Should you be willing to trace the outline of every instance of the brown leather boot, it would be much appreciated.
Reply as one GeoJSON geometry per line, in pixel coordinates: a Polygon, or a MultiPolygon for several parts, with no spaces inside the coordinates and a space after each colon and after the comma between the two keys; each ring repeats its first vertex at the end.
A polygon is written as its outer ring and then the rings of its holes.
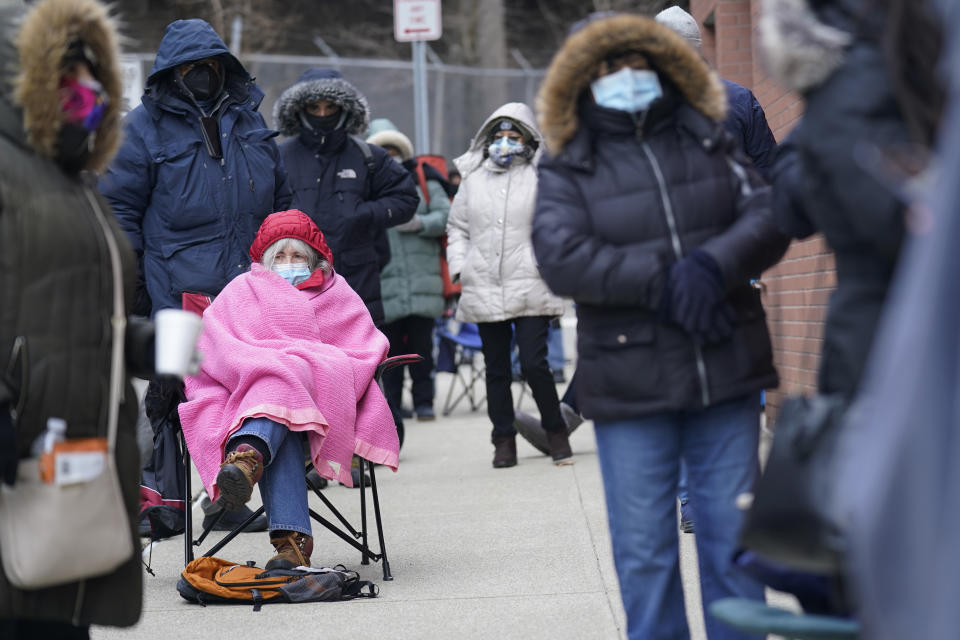
{"type": "Polygon", "coordinates": [[[560,466],[573,464],[572,458],[573,454],[569,442],[568,434],[565,428],[557,431],[546,431],[547,440],[549,451],[555,465],[560,466]]]}
{"type": "Polygon", "coordinates": [[[270,541],[277,553],[265,564],[265,570],[278,569],[292,569],[298,566],[310,566],[310,560],[313,549],[313,537],[302,533],[286,530],[275,530],[270,533],[270,541]]]}
{"type": "Polygon", "coordinates": [[[220,490],[220,495],[217,502],[229,510],[239,510],[250,499],[253,487],[260,479],[264,468],[262,454],[250,445],[243,442],[234,450],[228,453],[219,470],[216,482],[220,490]]]}
{"type": "Polygon", "coordinates": [[[505,468],[517,465],[516,441],[515,436],[508,436],[506,437],[498,437],[493,439],[493,443],[495,447],[495,454],[493,460],[493,468],[505,468]]]}

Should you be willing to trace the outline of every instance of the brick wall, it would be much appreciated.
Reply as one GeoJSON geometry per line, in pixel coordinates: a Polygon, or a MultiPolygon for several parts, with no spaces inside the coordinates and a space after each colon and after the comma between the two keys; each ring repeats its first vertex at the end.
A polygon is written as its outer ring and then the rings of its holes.
{"type": "MultiPolygon", "coordinates": [[[[780,389],[767,395],[768,405],[775,410],[783,393],[814,391],[822,341],[823,323],[829,295],[835,283],[833,258],[820,235],[804,241],[795,241],[782,261],[763,275],[764,291],[763,297],[774,348],[774,359],[781,377],[780,389]]],[[[763,70],[756,45],[756,29],[761,9],[762,0],[690,0],[690,11],[701,26],[703,55],[721,76],[750,88],[764,108],[769,125],[778,141],[786,136],[802,114],[802,102],[799,97],[774,83],[763,70]]]]}

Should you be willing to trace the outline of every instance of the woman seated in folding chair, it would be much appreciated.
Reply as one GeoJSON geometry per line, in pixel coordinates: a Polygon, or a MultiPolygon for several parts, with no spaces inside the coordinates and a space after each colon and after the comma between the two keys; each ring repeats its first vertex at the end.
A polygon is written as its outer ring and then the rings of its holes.
{"type": "Polygon", "coordinates": [[[276,554],[265,564],[267,569],[309,565],[313,547],[308,506],[302,438],[306,437],[314,466],[321,476],[352,486],[350,464],[353,454],[397,470],[399,443],[390,410],[375,379],[376,366],[386,357],[389,345],[385,336],[377,330],[362,300],[332,268],[333,258],[320,230],[303,212],[293,210],[271,214],[263,223],[250,250],[252,269],[229,283],[204,313],[204,330],[197,345],[203,357],[200,373],[185,380],[187,401],[178,408],[187,445],[209,495],[229,509],[236,509],[248,501],[258,481],[276,554]]]}

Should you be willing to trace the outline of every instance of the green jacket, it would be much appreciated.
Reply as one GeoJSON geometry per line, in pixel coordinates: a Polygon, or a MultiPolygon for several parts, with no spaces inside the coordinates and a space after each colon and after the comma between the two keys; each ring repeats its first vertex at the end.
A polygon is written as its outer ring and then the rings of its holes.
{"type": "Polygon", "coordinates": [[[450,202],[440,183],[430,179],[426,183],[430,199],[428,206],[421,195],[416,214],[423,226],[419,231],[406,232],[393,228],[387,229],[392,258],[381,274],[381,286],[386,322],[390,323],[407,316],[440,317],[444,309],[443,284],[440,273],[440,236],[444,233],[450,208],[450,202]]]}
{"type": "MultiPolygon", "coordinates": [[[[0,375],[0,405],[17,407],[16,436],[19,456],[23,459],[51,416],[67,420],[67,438],[106,436],[111,406],[119,409],[116,462],[134,546],[140,542],[135,526],[138,506],[140,460],[134,431],[137,417],[136,397],[121,360],[112,358],[115,332],[121,329],[132,300],[136,270],[135,256],[109,209],[95,189],[63,171],[51,159],[60,113],[43,106],[58,103],[57,84],[42,81],[59,70],[46,65],[58,65],[70,42],[78,36],[92,48],[100,64],[99,76],[113,106],[103,119],[87,169],[102,168],[115,146],[121,88],[116,56],[114,32],[105,7],[91,0],[47,0],[36,5],[22,25],[19,52],[8,37],[0,36],[0,68],[20,68],[20,85],[28,88],[21,100],[14,98],[10,84],[0,79],[0,375]]],[[[131,626],[139,619],[142,603],[142,571],[137,551],[112,574],[34,591],[16,589],[0,571],[0,618],[31,618],[91,625],[131,626]]],[[[3,25],[13,24],[10,9],[2,9],[0,15],[3,25]]],[[[118,339],[116,355],[121,356],[125,335],[118,339]]],[[[73,523],[65,520],[59,525],[69,532],[73,523]]]]}

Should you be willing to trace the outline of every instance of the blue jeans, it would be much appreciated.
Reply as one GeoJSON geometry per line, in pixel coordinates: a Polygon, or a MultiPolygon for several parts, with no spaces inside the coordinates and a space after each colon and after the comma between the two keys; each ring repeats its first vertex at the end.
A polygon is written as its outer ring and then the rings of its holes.
{"type": "MultiPolygon", "coordinates": [[[[253,436],[263,441],[270,454],[270,459],[258,484],[268,520],[268,530],[287,530],[312,535],[309,512],[305,470],[306,463],[302,434],[288,430],[286,426],[266,418],[248,418],[237,431],[232,434],[231,439],[238,436],[253,436]]],[[[231,448],[228,441],[227,450],[231,448]]]]}
{"type": "Polygon", "coordinates": [[[678,484],[677,495],[678,500],[683,504],[687,503],[689,499],[688,484],[688,475],[685,463],[681,459],[680,468],[680,472],[678,484]]]}
{"type": "Polygon", "coordinates": [[[744,515],[735,505],[737,495],[751,491],[758,470],[759,406],[755,393],[746,397],[714,405],[704,410],[672,412],[630,419],[595,422],[595,431],[606,499],[613,550],[630,639],[684,639],[689,637],[680,576],[678,534],[676,523],[676,496],[681,456],[688,469],[690,499],[696,510],[696,541],[706,628],[709,640],[753,638],[715,621],[706,610],[712,602],[723,597],[744,597],[764,601],[764,586],[734,567],[731,561],[744,515]]]}

